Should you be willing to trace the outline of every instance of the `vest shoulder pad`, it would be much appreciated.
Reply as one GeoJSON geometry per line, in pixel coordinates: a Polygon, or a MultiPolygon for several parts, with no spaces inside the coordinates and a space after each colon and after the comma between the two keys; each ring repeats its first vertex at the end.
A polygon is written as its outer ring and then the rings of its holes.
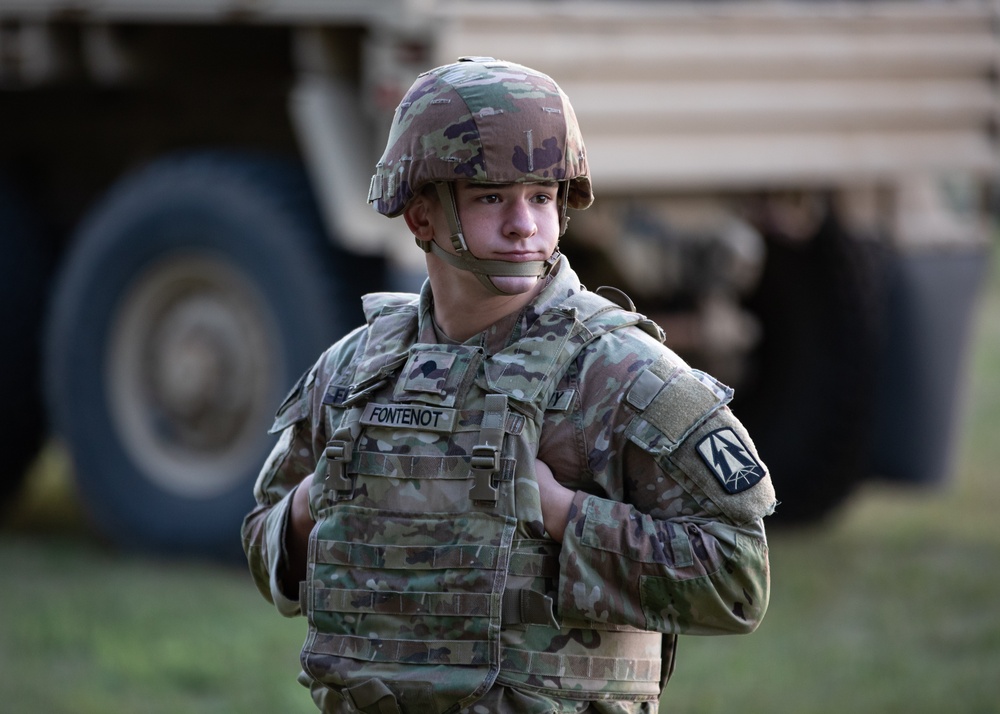
{"type": "Polygon", "coordinates": [[[386,308],[412,307],[416,308],[419,304],[419,295],[413,293],[391,292],[368,293],[362,297],[362,305],[367,322],[371,323],[386,308]]]}
{"type": "Polygon", "coordinates": [[[635,310],[628,296],[615,289],[601,288],[602,294],[585,290],[573,294],[561,305],[576,311],[578,319],[593,333],[597,335],[613,330],[631,326],[639,328],[661,343],[665,341],[664,331],[654,322],[635,310]]]}
{"type": "Polygon", "coordinates": [[[268,433],[278,433],[293,424],[311,417],[314,389],[325,389],[331,380],[347,383],[354,370],[354,362],[356,353],[364,348],[367,338],[367,327],[359,326],[343,337],[336,343],[325,351],[321,356],[298,380],[277,410],[274,421],[268,433]]]}

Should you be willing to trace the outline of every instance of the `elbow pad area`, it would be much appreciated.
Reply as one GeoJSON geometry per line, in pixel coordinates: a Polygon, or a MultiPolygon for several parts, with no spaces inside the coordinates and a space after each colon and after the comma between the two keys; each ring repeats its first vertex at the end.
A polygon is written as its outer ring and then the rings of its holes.
{"type": "Polygon", "coordinates": [[[768,550],[764,539],[721,524],[702,524],[718,540],[729,540],[728,544],[720,543],[724,550],[733,549],[721,568],[702,576],[681,580],[656,576],[642,576],[640,583],[640,596],[648,628],[668,633],[701,635],[742,634],[754,631],[764,616],[769,600],[769,573],[768,550]]]}

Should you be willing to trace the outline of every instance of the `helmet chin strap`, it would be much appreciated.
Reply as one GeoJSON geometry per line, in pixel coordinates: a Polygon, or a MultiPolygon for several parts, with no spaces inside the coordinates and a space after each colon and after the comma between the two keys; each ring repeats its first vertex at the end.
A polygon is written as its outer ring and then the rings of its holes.
{"type": "MultiPolygon", "coordinates": [[[[511,295],[496,286],[490,277],[532,277],[539,279],[546,277],[561,256],[557,249],[547,260],[520,262],[479,259],[470,252],[461,228],[454,192],[454,182],[435,182],[435,186],[448,223],[451,243],[457,253],[451,253],[438,246],[433,240],[427,241],[417,240],[417,244],[426,252],[432,253],[453,267],[473,273],[482,285],[496,295],[511,295]]],[[[565,200],[561,209],[562,230],[565,230],[565,200]]]]}

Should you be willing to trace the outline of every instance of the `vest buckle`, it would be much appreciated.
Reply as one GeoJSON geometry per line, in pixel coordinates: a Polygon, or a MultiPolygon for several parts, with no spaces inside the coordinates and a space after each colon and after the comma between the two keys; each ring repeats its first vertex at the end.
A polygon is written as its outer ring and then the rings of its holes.
{"type": "Polygon", "coordinates": [[[500,470],[500,453],[498,447],[488,444],[481,444],[473,447],[470,463],[474,473],[474,483],[469,495],[473,500],[497,503],[497,487],[493,483],[493,474],[500,470]]]}
{"type": "Polygon", "coordinates": [[[345,467],[352,455],[352,442],[345,440],[331,439],[326,446],[325,453],[327,460],[326,486],[335,491],[353,491],[353,483],[345,473],[345,467]]]}
{"type": "Polygon", "coordinates": [[[471,468],[479,470],[487,470],[491,472],[499,471],[500,467],[500,456],[499,449],[495,446],[487,444],[473,446],[471,461],[471,468]]]}

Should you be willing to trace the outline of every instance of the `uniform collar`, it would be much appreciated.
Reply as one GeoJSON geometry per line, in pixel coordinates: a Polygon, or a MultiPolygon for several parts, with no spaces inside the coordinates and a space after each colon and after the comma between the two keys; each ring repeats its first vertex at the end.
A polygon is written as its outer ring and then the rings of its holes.
{"type": "MultiPolygon", "coordinates": [[[[505,316],[481,332],[468,339],[464,344],[471,346],[482,347],[487,354],[493,354],[500,351],[521,337],[545,311],[560,304],[569,296],[581,289],[578,276],[573,270],[565,256],[560,256],[546,280],[546,285],[538,295],[522,311],[505,316]]],[[[427,344],[442,342],[435,329],[432,317],[433,301],[429,280],[425,280],[420,291],[420,318],[418,330],[418,341],[427,344]]]]}

